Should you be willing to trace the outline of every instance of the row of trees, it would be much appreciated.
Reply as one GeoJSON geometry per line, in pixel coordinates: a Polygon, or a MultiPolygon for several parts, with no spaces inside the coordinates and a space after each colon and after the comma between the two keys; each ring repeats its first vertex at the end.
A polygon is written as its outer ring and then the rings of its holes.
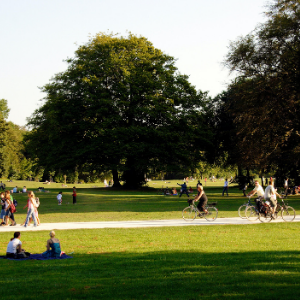
{"type": "Polygon", "coordinates": [[[63,174],[76,179],[81,176],[97,177],[112,173],[115,186],[119,186],[122,179],[128,188],[136,188],[144,183],[146,177],[151,177],[155,174],[173,174],[182,172],[201,175],[212,165],[233,171],[237,165],[240,170],[256,170],[262,175],[268,172],[275,172],[281,179],[285,174],[299,184],[299,142],[300,124],[299,120],[300,62],[300,0],[274,0],[268,7],[266,22],[258,26],[253,32],[231,43],[224,64],[238,76],[229,84],[228,89],[213,99],[209,98],[206,92],[198,91],[188,82],[188,76],[180,74],[175,66],[175,59],[156,48],[145,38],[130,34],[126,37],[100,33],[78,48],[74,57],[66,60],[68,67],[66,71],[56,74],[50,82],[40,89],[45,93],[44,103],[31,117],[28,124],[30,130],[25,135],[23,152],[28,164],[33,161],[34,174],[40,172],[47,176],[55,173],[57,178],[63,174]]]}

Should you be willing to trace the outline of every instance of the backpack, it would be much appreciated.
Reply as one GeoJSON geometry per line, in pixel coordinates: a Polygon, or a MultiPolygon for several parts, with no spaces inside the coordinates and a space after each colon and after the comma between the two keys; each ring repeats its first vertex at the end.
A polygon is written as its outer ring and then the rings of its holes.
{"type": "Polygon", "coordinates": [[[10,207],[10,209],[11,213],[15,213],[16,212],[16,208],[13,202],[11,202],[10,207]]]}
{"type": "Polygon", "coordinates": [[[16,199],[13,199],[13,203],[15,207],[17,207],[18,203],[16,199]]]}
{"type": "Polygon", "coordinates": [[[36,203],[36,207],[37,209],[40,205],[40,201],[38,197],[35,198],[36,203]]]}

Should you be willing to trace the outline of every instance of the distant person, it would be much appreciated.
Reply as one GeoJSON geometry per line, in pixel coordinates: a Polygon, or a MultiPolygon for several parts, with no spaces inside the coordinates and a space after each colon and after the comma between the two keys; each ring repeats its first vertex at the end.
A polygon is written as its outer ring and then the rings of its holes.
{"type": "Polygon", "coordinates": [[[55,258],[59,258],[61,255],[61,247],[59,239],[55,238],[55,233],[54,231],[50,231],[50,239],[47,240],[46,248],[47,250],[41,255],[46,258],[52,257],[55,258]]]}
{"type": "Polygon", "coordinates": [[[172,195],[174,196],[178,195],[178,193],[175,187],[173,187],[172,190],[172,195]]]}
{"type": "Polygon", "coordinates": [[[30,256],[30,253],[24,251],[26,250],[22,249],[22,243],[20,240],[21,234],[20,232],[16,232],[15,231],[14,236],[8,244],[6,252],[6,257],[8,258],[12,258],[16,259],[25,258],[30,256]]]}
{"type": "Polygon", "coordinates": [[[189,198],[188,190],[187,192],[187,186],[185,182],[182,184],[182,185],[178,183],[177,184],[181,186],[180,194],[179,197],[181,197],[184,192],[189,198]]]}
{"type": "Polygon", "coordinates": [[[228,189],[229,185],[228,180],[226,177],[224,184],[222,195],[223,197],[225,192],[226,192],[228,197],[228,189]]]}
{"type": "Polygon", "coordinates": [[[207,182],[207,177],[205,177],[205,187],[207,182]]]}
{"type": "Polygon", "coordinates": [[[25,185],[22,190],[23,193],[26,193],[27,191],[27,189],[25,185]]]}
{"type": "Polygon", "coordinates": [[[17,186],[13,188],[13,193],[17,193],[18,191],[18,190],[17,186]]]}
{"type": "Polygon", "coordinates": [[[2,221],[0,225],[0,226],[5,225],[5,195],[3,191],[0,195],[1,199],[1,208],[2,206],[1,212],[1,216],[0,218],[2,221]]]}
{"type": "Polygon", "coordinates": [[[288,178],[285,178],[284,183],[285,194],[287,197],[288,193],[289,186],[288,183],[288,178]]]}
{"type": "Polygon", "coordinates": [[[73,190],[73,194],[72,192],[73,200],[73,204],[76,204],[76,199],[77,195],[76,188],[74,185],[73,190]]]}
{"type": "Polygon", "coordinates": [[[57,196],[58,205],[61,205],[62,203],[62,191],[60,191],[57,196]]]}

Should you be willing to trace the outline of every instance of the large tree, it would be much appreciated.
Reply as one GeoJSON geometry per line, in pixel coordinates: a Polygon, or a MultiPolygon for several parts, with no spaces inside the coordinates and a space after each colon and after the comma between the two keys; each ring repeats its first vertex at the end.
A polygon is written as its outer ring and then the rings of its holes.
{"type": "Polygon", "coordinates": [[[229,87],[230,99],[226,108],[236,126],[239,155],[237,155],[240,164],[250,167],[254,165],[264,167],[274,164],[279,165],[283,163],[289,163],[288,168],[292,165],[300,163],[300,120],[299,116],[300,112],[300,0],[274,0],[269,6],[266,15],[267,21],[260,25],[250,34],[231,43],[225,64],[238,75],[229,87]]]}
{"type": "Polygon", "coordinates": [[[68,67],[66,71],[55,75],[51,82],[43,87],[42,91],[46,93],[45,102],[33,115],[29,122],[32,130],[28,138],[27,145],[45,167],[66,170],[78,168],[84,166],[96,170],[109,170],[113,172],[115,185],[119,182],[118,173],[123,173],[122,178],[128,187],[136,187],[143,183],[145,174],[151,169],[160,171],[175,170],[181,166],[192,167],[197,163],[201,155],[200,151],[209,148],[210,132],[206,124],[206,93],[198,92],[188,81],[188,77],[177,72],[174,58],[157,49],[145,38],[130,34],[126,37],[118,37],[111,34],[98,34],[77,50],[74,58],[67,59],[68,67]]]}

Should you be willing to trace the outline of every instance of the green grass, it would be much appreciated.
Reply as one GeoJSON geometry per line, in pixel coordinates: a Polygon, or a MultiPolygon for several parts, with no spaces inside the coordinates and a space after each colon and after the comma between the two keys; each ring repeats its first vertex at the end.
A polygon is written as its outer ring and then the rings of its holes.
{"type": "MultiPolygon", "coordinates": [[[[300,292],[300,253],[299,249],[300,223],[269,224],[238,226],[185,227],[173,228],[111,229],[57,231],[57,236],[60,240],[64,251],[73,252],[74,259],[58,261],[1,261],[0,268],[2,275],[1,286],[9,286],[10,290],[2,289],[2,298],[7,299],[177,299],[277,299],[298,299],[300,292]]],[[[22,234],[23,246],[29,251],[43,252],[48,233],[42,232],[27,232],[22,234]]],[[[12,233],[2,233],[1,238],[1,252],[5,251],[5,245],[12,233]]]]}
{"type": "MultiPolygon", "coordinates": [[[[57,230],[56,234],[62,245],[62,250],[68,253],[73,252],[73,259],[44,261],[18,261],[0,260],[1,283],[1,299],[157,299],[298,299],[300,295],[300,223],[271,223],[267,224],[249,225],[204,226],[122,229],[62,230],[57,230]]],[[[121,191],[103,188],[91,189],[83,185],[78,191],[78,204],[73,207],[70,188],[63,189],[63,206],[57,206],[56,195],[60,188],[52,186],[50,192],[37,194],[41,200],[40,214],[41,222],[90,221],[181,218],[181,211],[186,205],[186,196],[181,198],[177,197],[157,195],[157,191],[152,189],[136,191],[121,191]]],[[[231,188],[229,197],[221,197],[222,182],[218,185],[213,185],[205,188],[210,201],[218,200],[219,217],[237,216],[237,207],[245,201],[240,190],[231,188]]],[[[22,232],[23,248],[32,253],[40,253],[44,251],[49,232],[34,232],[22,232]]],[[[1,232],[0,237],[0,253],[4,254],[12,232],[1,232]]],[[[16,216],[17,220],[25,218],[25,213],[21,214],[19,209],[26,201],[26,195],[16,194],[19,204],[16,216]]],[[[299,196],[290,196],[289,204],[299,210],[299,196]]]]}
{"type": "MultiPolygon", "coordinates": [[[[135,191],[129,191],[117,190],[101,187],[88,189],[89,185],[77,185],[77,205],[72,205],[72,188],[58,188],[53,185],[47,186],[49,193],[37,192],[37,188],[42,184],[27,182],[22,183],[17,186],[25,185],[35,191],[41,202],[39,213],[40,219],[42,223],[80,221],[107,221],[130,220],[172,219],[177,219],[182,217],[181,212],[187,205],[187,195],[182,195],[181,199],[177,196],[164,196],[158,194],[159,189],[151,187],[135,191]],[[63,205],[59,206],[57,204],[56,195],[61,189],[63,192],[63,205]]],[[[207,183],[214,185],[205,187],[209,201],[217,201],[219,211],[218,218],[231,217],[238,217],[237,208],[246,201],[239,189],[230,187],[229,196],[222,197],[222,188],[223,182],[216,183],[207,183]]],[[[12,194],[18,201],[17,211],[15,218],[18,224],[23,223],[26,217],[26,210],[21,209],[26,205],[27,198],[27,194],[12,194]]],[[[294,207],[296,211],[300,209],[300,196],[289,196],[289,205],[294,207]]],[[[148,184],[161,188],[159,180],[148,184]]],[[[177,181],[173,181],[170,185],[175,186],[177,181]]],[[[12,183],[11,188],[18,183],[12,183]]],[[[193,182],[194,190],[196,182],[193,182]]]]}

